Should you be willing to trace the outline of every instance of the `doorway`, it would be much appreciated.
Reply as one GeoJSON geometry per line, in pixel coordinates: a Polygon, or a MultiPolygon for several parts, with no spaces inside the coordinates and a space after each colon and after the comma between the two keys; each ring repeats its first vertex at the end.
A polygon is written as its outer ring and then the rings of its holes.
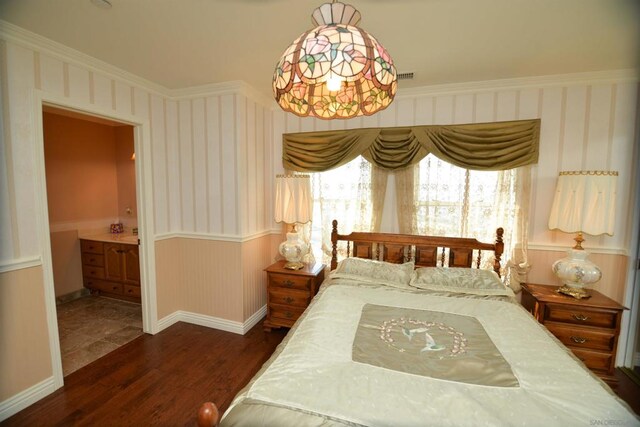
{"type": "Polygon", "coordinates": [[[138,239],[134,135],[133,126],[45,105],[42,117],[45,169],[54,291],[56,299],[56,314],[63,375],[66,376],[141,335],[142,331],[142,317],[138,239]]]}

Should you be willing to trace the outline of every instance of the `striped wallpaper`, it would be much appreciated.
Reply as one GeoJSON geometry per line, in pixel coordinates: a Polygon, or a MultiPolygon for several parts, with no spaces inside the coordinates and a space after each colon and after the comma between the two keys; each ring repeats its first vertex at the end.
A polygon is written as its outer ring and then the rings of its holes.
{"type": "Polygon", "coordinates": [[[270,197],[273,172],[270,112],[261,104],[249,98],[239,89],[216,95],[183,97],[179,99],[119,80],[89,68],[3,40],[0,45],[5,83],[2,89],[3,102],[2,127],[5,144],[0,153],[0,160],[4,166],[0,176],[0,263],[40,254],[39,241],[32,213],[37,209],[36,184],[32,172],[35,167],[32,145],[25,142],[34,140],[32,93],[34,89],[71,99],[78,105],[90,105],[148,120],[151,127],[155,232],[157,238],[174,233],[191,233],[206,236],[238,239],[268,230],[272,227],[270,197]]]}

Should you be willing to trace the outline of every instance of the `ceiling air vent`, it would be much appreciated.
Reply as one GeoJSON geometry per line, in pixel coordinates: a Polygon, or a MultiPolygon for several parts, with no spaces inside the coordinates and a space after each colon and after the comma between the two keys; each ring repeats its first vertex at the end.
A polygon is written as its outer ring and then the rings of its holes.
{"type": "Polygon", "coordinates": [[[408,72],[406,73],[398,73],[397,75],[397,79],[400,80],[410,80],[414,78],[414,73],[412,72],[408,72]]]}

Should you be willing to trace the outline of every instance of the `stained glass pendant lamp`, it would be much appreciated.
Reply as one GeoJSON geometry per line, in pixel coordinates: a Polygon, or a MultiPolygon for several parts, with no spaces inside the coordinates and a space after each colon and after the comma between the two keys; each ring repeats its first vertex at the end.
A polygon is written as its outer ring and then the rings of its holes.
{"type": "Polygon", "coordinates": [[[358,26],[361,16],[353,6],[335,1],[322,5],[313,12],[312,20],[316,27],[303,33],[287,48],[277,64],[273,80],[273,88],[275,99],[283,110],[305,117],[312,116],[324,119],[345,119],[365,115],[371,115],[390,106],[397,91],[397,72],[389,53],[375,38],[358,26]]]}

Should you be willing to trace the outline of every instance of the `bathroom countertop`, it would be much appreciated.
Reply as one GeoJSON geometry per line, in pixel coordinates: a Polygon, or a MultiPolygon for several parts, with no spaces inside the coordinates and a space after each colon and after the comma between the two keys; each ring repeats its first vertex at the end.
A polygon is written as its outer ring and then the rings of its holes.
{"type": "Polygon", "coordinates": [[[110,233],[91,234],[85,235],[80,235],[79,238],[81,239],[97,241],[106,242],[114,242],[126,244],[130,244],[137,245],[139,236],[128,232],[114,234],[110,233]]]}

